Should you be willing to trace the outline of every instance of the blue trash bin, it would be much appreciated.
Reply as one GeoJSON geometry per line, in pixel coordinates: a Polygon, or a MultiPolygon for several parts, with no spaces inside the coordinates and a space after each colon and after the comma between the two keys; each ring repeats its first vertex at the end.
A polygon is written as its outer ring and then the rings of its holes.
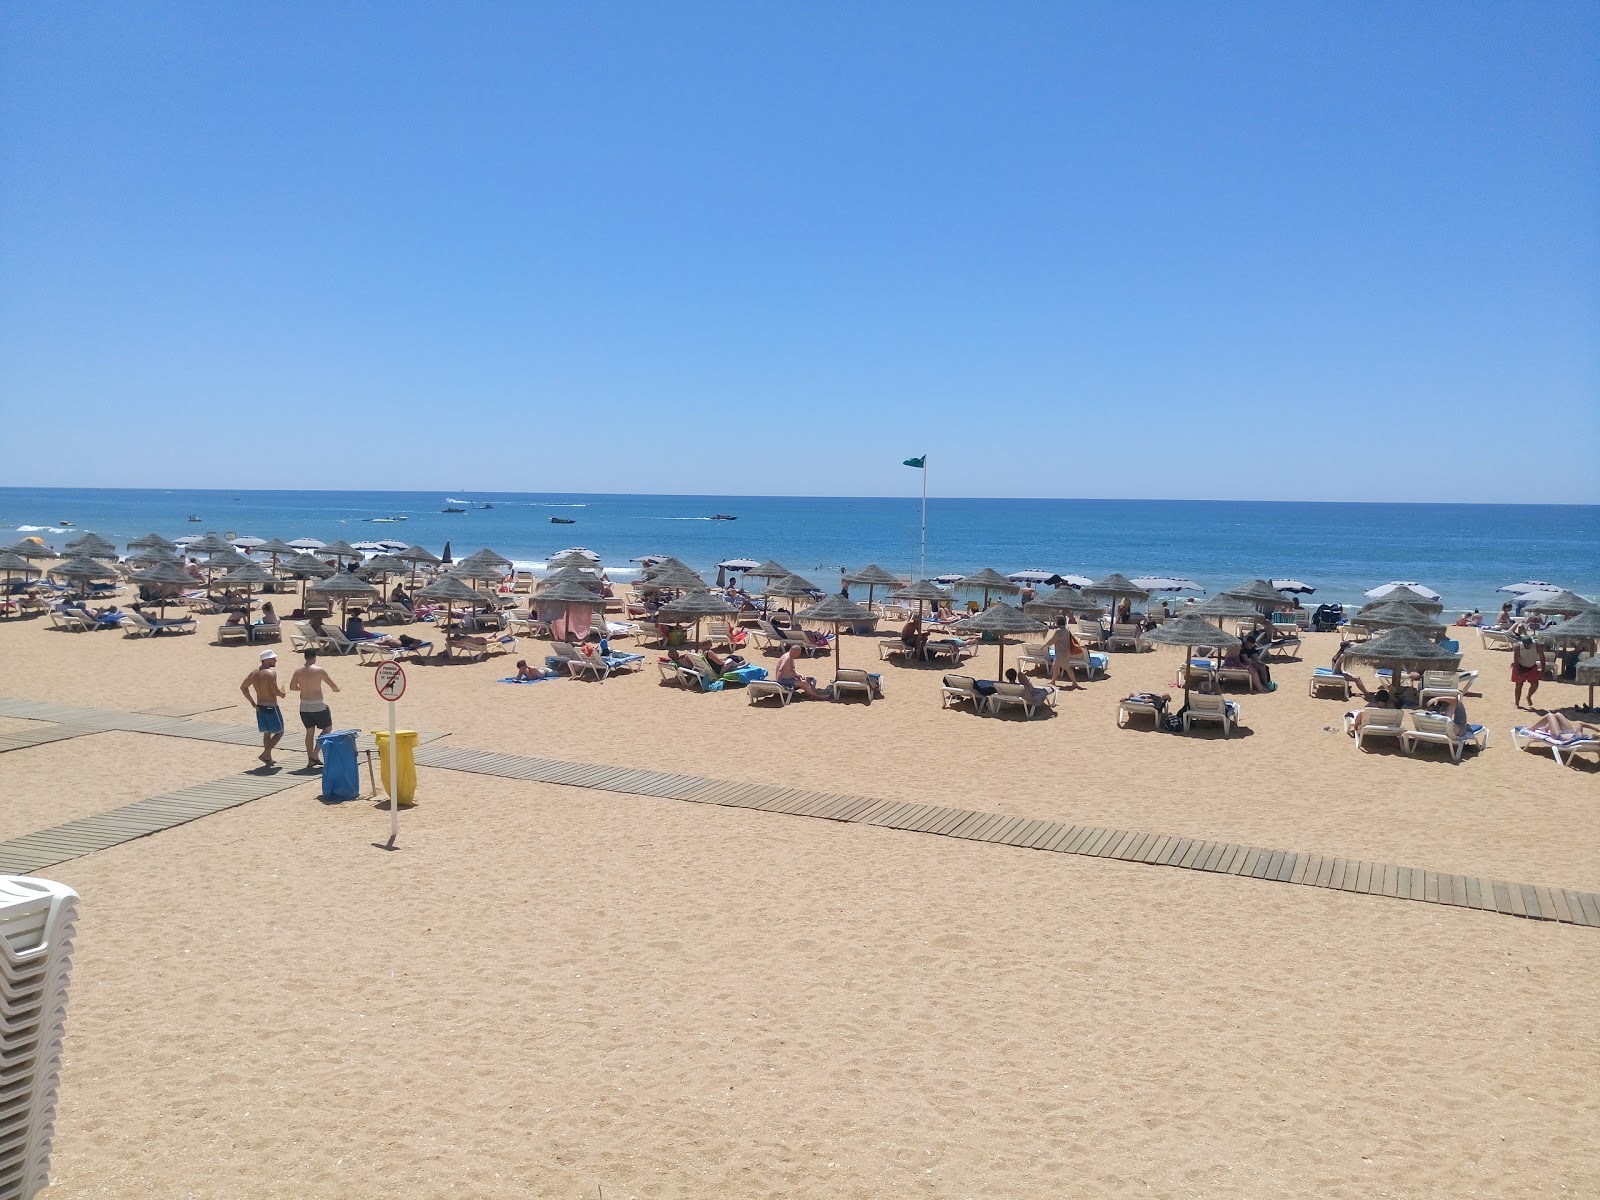
{"type": "Polygon", "coordinates": [[[323,763],[322,784],[322,799],[327,800],[348,800],[357,798],[361,792],[356,742],[359,731],[355,729],[332,730],[318,736],[317,741],[323,763]]]}

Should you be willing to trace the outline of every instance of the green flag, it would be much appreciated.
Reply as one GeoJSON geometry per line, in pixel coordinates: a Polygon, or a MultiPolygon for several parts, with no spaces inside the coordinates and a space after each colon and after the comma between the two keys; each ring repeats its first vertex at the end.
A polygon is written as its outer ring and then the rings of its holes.
{"type": "Polygon", "coordinates": [[[926,455],[918,457],[905,459],[903,465],[914,468],[925,469],[925,465],[926,455]]]}

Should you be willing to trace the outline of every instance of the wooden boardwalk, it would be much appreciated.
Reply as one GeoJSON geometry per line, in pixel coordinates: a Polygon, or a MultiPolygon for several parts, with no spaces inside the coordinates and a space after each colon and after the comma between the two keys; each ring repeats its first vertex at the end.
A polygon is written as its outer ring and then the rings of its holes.
{"type": "MultiPolygon", "coordinates": [[[[1600,894],[1482,878],[1358,859],[987,812],[756,783],[537,758],[450,746],[419,745],[418,766],[874,826],[1026,849],[1219,874],[1600,928],[1600,894]]],[[[309,781],[305,774],[258,775],[252,772],[153,799],[0,844],[0,873],[31,870],[154,832],[309,781]]],[[[257,745],[255,730],[150,714],[128,714],[0,698],[0,714],[55,723],[34,731],[0,735],[0,751],[112,729],[195,738],[238,745],[257,745]]]]}

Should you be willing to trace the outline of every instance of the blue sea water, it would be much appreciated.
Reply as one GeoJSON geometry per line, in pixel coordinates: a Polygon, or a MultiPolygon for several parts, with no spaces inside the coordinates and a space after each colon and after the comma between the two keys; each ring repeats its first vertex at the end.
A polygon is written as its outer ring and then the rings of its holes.
{"type": "MultiPolygon", "coordinates": [[[[1254,577],[1296,577],[1318,588],[1317,599],[1356,600],[1366,588],[1395,579],[1418,581],[1441,592],[1450,607],[1497,606],[1496,587],[1529,578],[1551,581],[1590,596],[1600,594],[1600,506],[1441,505],[1207,501],[971,499],[936,497],[927,502],[927,567],[929,574],[994,567],[1004,573],[1028,567],[1100,577],[1107,573],[1188,575],[1215,591],[1254,577]]],[[[487,545],[521,564],[535,566],[569,546],[586,546],[619,567],[644,554],[672,554],[703,570],[728,557],[774,558],[825,587],[837,581],[837,569],[873,563],[907,574],[918,568],[920,503],[917,498],[773,497],[454,493],[451,498],[495,507],[445,515],[446,495],[413,492],[132,490],[0,488],[0,543],[33,533],[56,546],[90,529],[118,544],[151,531],[170,537],[209,531],[275,537],[416,542],[439,552],[448,540],[456,557],[487,545]],[[370,523],[370,517],[404,515],[403,523],[370,523]],[[550,516],[570,517],[573,525],[551,525],[550,516]],[[734,522],[708,519],[716,513],[734,514],[734,522]]]]}

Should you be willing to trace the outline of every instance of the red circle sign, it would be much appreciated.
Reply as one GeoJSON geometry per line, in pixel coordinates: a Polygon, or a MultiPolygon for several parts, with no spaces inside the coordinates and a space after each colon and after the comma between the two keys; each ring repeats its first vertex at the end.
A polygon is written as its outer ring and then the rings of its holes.
{"type": "Polygon", "coordinates": [[[406,676],[400,664],[393,662],[386,662],[379,665],[374,674],[374,685],[381,698],[391,702],[396,701],[402,697],[406,688],[406,676]]]}

